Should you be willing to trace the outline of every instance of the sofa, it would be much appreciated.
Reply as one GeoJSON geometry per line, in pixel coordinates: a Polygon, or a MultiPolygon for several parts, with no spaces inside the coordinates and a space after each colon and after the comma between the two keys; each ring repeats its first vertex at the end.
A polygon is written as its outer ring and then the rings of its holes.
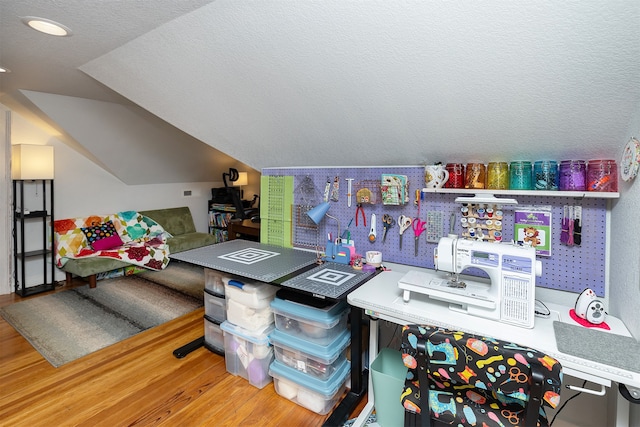
{"type": "Polygon", "coordinates": [[[103,216],[95,215],[86,217],[62,219],[54,221],[56,267],[65,272],[67,285],[71,283],[73,276],[87,278],[91,288],[96,287],[98,277],[110,277],[147,270],[163,270],[170,261],[170,254],[216,243],[215,236],[202,232],[197,232],[189,207],[177,207],[142,211],[127,211],[103,216]],[[97,242],[93,240],[100,237],[97,242]]]}

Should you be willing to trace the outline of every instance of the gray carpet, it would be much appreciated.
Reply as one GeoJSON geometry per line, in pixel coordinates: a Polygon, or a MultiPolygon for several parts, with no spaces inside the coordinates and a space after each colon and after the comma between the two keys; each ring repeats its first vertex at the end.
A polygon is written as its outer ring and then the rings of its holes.
{"type": "Polygon", "coordinates": [[[154,327],[197,309],[203,305],[204,278],[202,268],[193,269],[189,265],[169,265],[164,271],[98,281],[97,288],[90,289],[88,285],[53,294],[31,298],[0,309],[0,315],[28,340],[53,366],[57,367],[125,339],[145,330],[154,327]],[[203,277],[197,276],[199,270],[203,277]]]}

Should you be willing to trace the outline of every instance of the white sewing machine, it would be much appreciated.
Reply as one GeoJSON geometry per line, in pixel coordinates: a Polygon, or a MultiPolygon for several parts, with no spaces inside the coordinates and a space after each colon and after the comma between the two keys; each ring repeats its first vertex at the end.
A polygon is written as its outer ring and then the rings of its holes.
{"type": "Polygon", "coordinates": [[[464,312],[481,317],[493,319],[525,328],[534,328],[535,276],[541,276],[542,266],[536,259],[534,248],[503,243],[497,244],[488,242],[459,239],[454,235],[441,238],[434,252],[435,270],[432,274],[415,271],[407,272],[398,283],[399,288],[404,290],[403,299],[407,304],[410,300],[410,292],[416,292],[429,295],[431,298],[449,302],[450,309],[464,312]],[[479,268],[488,274],[489,280],[479,277],[471,277],[463,282],[459,276],[464,270],[471,267],[479,268]]]}

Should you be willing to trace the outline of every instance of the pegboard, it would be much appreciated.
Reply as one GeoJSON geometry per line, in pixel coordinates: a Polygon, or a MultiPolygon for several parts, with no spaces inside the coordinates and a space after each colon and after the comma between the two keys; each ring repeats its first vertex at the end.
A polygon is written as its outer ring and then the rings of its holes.
{"type": "MultiPolygon", "coordinates": [[[[424,186],[424,170],[422,166],[402,166],[398,167],[308,168],[267,168],[261,172],[266,176],[294,176],[294,189],[302,182],[311,180],[317,192],[315,203],[322,203],[327,180],[332,182],[338,176],[339,188],[337,201],[330,201],[331,207],[328,213],[339,220],[341,234],[348,229],[358,254],[364,255],[366,251],[377,250],[383,252],[383,261],[434,269],[433,253],[438,243],[427,242],[427,232],[421,234],[418,244],[418,256],[414,255],[415,234],[411,228],[404,232],[401,251],[398,224],[388,230],[386,238],[383,243],[382,215],[389,214],[396,220],[401,215],[426,219],[429,212],[440,212],[443,234],[447,235],[451,231],[459,236],[462,232],[460,204],[454,201],[461,194],[437,193],[421,193],[423,198],[417,203],[415,193],[424,186]],[[362,205],[366,218],[366,226],[364,226],[361,213],[356,225],[356,190],[362,182],[381,182],[382,174],[407,175],[409,202],[401,205],[383,205],[379,193],[375,203],[362,205]],[[371,226],[371,214],[376,214],[377,239],[372,244],[368,238],[371,226]],[[352,179],[352,200],[349,208],[347,193],[347,178],[352,179]]],[[[536,278],[536,286],[579,293],[588,286],[600,296],[604,296],[606,267],[606,237],[607,199],[520,195],[515,197],[519,203],[518,207],[531,206],[550,206],[552,211],[551,241],[552,247],[550,257],[537,257],[543,263],[543,275],[536,278]],[[582,245],[566,246],[559,241],[564,205],[582,206],[582,245]]],[[[309,239],[316,239],[321,247],[326,246],[326,238],[330,232],[335,239],[338,232],[338,223],[327,217],[312,232],[309,239]]],[[[503,206],[504,215],[502,221],[503,242],[510,242],[513,238],[513,212],[517,206],[503,206]]],[[[294,193],[294,205],[308,206],[310,201],[294,193]]],[[[294,236],[299,216],[294,211],[293,218],[294,236]]],[[[471,272],[483,276],[483,272],[471,272]]]]}

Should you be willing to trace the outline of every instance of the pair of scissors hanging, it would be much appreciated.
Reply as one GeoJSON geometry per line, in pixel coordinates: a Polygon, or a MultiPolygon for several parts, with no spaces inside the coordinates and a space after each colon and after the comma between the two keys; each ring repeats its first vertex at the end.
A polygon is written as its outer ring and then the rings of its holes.
{"type": "Polygon", "coordinates": [[[426,221],[423,221],[419,218],[415,218],[412,223],[412,227],[415,235],[415,241],[414,256],[418,257],[418,252],[419,240],[420,236],[426,229],[427,225],[426,221]]]}
{"type": "Polygon", "coordinates": [[[412,218],[404,215],[400,215],[397,220],[397,222],[399,226],[399,247],[400,251],[402,248],[403,233],[411,226],[412,222],[412,218]]]}
{"type": "Polygon", "coordinates": [[[394,226],[396,222],[395,221],[389,214],[383,214],[382,223],[383,221],[383,237],[382,242],[384,243],[386,240],[387,231],[394,226]]]}

